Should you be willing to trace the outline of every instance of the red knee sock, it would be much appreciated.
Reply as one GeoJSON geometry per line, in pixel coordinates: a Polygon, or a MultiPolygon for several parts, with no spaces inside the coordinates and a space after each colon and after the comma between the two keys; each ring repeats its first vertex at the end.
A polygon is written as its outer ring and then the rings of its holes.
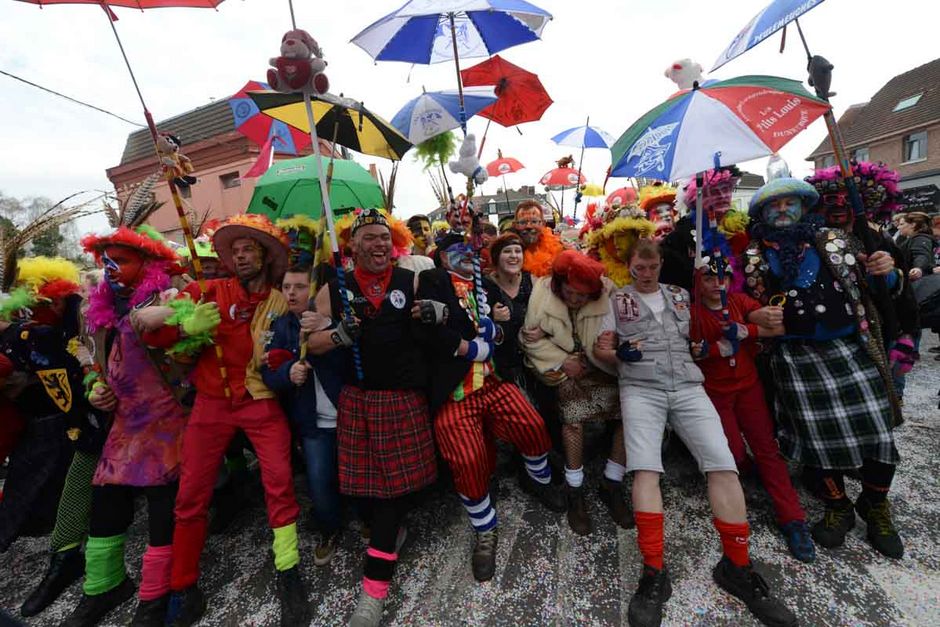
{"type": "Polygon", "coordinates": [[[664,544],[664,518],[662,512],[641,512],[637,511],[634,515],[638,534],[637,536],[639,549],[643,556],[644,564],[662,571],[664,564],[663,558],[664,544]]]}
{"type": "Polygon", "coordinates": [[[720,536],[724,554],[731,562],[737,566],[746,566],[750,564],[748,548],[749,525],[747,522],[739,523],[730,523],[714,518],[713,523],[720,536]]]}

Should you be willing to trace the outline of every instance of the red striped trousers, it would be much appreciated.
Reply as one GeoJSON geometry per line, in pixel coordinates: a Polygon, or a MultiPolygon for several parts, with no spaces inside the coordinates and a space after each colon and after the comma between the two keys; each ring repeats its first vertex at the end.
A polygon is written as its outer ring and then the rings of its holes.
{"type": "Polygon", "coordinates": [[[483,387],[460,401],[449,400],[439,409],[435,419],[435,435],[440,452],[450,466],[457,491],[470,499],[479,499],[488,493],[490,476],[495,468],[496,455],[494,439],[498,438],[515,446],[523,456],[537,456],[546,453],[551,445],[547,429],[541,416],[526,399],[515,384],[490,377],[483,387]]]}

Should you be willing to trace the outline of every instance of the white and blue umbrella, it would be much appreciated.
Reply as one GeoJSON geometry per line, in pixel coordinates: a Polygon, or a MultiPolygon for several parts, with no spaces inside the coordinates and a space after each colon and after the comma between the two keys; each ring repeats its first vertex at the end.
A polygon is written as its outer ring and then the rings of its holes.
{"type": "MultiPolygon", "coordinates": [[[[445,90],[424,93],[408,102],[391,120],[392,125],[413,144],[418,144],[438,135],[461,126],[460,107],[460,96],[458,90],[445,90]]],[[[465,118],[471,117],[497,100],[492,86],[466,88],[463,93],[465,118]]]]}
{"type": "Polygon", "coordinates": [[[728,47],[717,59],[711,71],[712,73],[723,65],[757,45],[802,15],[823,2],[823,0],[774,0],[761,11],[741,30],[728,47]]]}
{"type": "Polygon", "coordinates": [[[377,61],[398,61],[420,64],[431,64],[454,60],[457,72],[458,95],[461,102],[459,123],[465,131],[466,117],[463,113],[459,59],[489,56],[507,48],[539,39],[545,26],[552,17],[550,13],[523,0],[410,0],[397,10],[376,21],[354,37],[351,41],[377,61]]]}
{"type": "Polygon", "coordinates": [[[585,124],[584,125],[568,129],[552,137],[552,141],[560,145],[582,148],[609,148],[615,143],[615,139],[602,129],[585,124]]]}

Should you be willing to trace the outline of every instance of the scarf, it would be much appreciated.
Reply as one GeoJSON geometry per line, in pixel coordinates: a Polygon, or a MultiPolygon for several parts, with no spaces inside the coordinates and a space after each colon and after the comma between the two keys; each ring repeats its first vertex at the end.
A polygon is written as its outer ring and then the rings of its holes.
{"type": "Polygon", "coordinates": [[[354,270],[354,276],[364,296],[372,305],[378,311],[384,298],[391,278],[392,266],[390,265],[387,269],[379,273],[373,273],[357,266],[354,270]]]}

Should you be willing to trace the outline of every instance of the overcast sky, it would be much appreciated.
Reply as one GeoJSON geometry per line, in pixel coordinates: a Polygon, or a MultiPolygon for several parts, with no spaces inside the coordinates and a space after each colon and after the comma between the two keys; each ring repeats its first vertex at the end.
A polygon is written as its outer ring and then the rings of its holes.
{"type": "MultiPolygon", "coordinates": [[[[629,125],[676,90],[662,72],[673,60],[690,57],[707,69],[736,34],[769,0],[724,0],[707,3],[694,0],[534,0],[555,16],[539,41],[502,51],[507,60],[539,74],[555,103],[538,122],[521,125],[522,133],[492,124],[482,162],[495,159],[497,148],[523,162],[528,168],[506,179],[510,187],[534,183],[571,149],[556,146],[548,138],[591,117],[591,123],[618,137],[629,125]]],[[[232,94],[249,79],[264,80],[268,58],[277,55],[280,38],[291,24],[286,0],[227,0],[216,11],[199,9],[115,10],[121,19],[116,24],[150,109],[158,121],[232,94]]],[[[57,199],[79,190],[109,188],[104,169],[118,164],[131,125],[61,99],[0,75],[0,137],[4,143],[0,163],[0,193],[21,197],[42,195],[57,199]]],[[[95,6],[39,6],[7,0],[0,3],[0,69],[141,122],[140,106],[103,12],[95,6]]],[[[940,50],[924,26],[940,20],[940,1],[908,0],[886,3],[874,0],[828,0],[800,20],[812,51],[834,62],[833,103],[838,115],[852,103],[864,102],[891,77],[934,59],[940,50]]],[[[299,26],[309,31],[323,46],[333,91],[353,97],[387,119],[422,90],[455,88],[453,64],[414,67],[401,63],[377,63],[348,41],[368,24],[401,5],[401,0],[294,1],[299,26]]],[[[749,74],[767,74],[805,80],[805,56],[794,29],[789,31],[785,53],[779,54],[779,34],[720,69],[712,78],[720,79],[749,74]]],[[[436,205],[425,175],[409,153],[399,172],[396,209],[402,217],[433,209],[436,205]]],[[[820,119],[781,151],[796,175],[808,173],[806,157],[826,134],[820,119]]],[[[611,155],[607,150],[587,150],[583,168],[589,180],[601,183],[611,155]]],[[[481,135],[486,120],[473,118],[469,129],[481,135]]],[[[390,162],[357,155],[359,163],[378,162],[387,172],[390,162]]],[[[745,169],[763,173],[764,161],[742,164],[745,169]]],[[[86,230],[102,228],[104,221],[92,219],[81,226],[86,230]]],[[[500,184],[492,182],[483,191],[495,191],[500,184]]],[[[607,191],[623,184],[613,179],[607,191]]],[[[465,61],[465,68],[483,59],[465,61]]]]}

